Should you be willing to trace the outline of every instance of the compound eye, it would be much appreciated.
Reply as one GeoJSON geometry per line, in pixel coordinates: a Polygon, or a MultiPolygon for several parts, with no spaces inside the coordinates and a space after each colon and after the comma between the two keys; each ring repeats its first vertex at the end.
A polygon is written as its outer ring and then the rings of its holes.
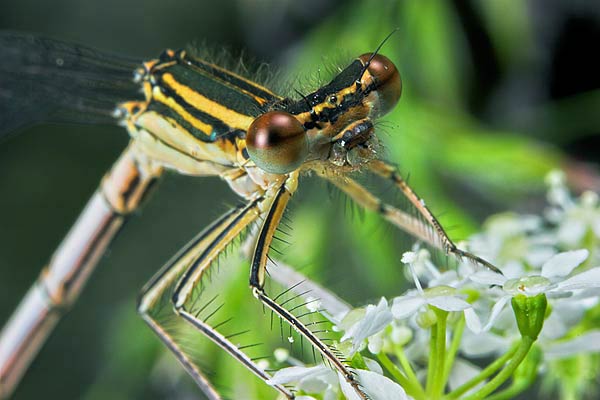
{"type": "Polygon", "coordinates": [[[281,111],[270,111],[256,118],[248,129],[246,137],[246,146],[251,160],[260,168],[267,172],[277,174],[285,174],[298,168],[304,161],[308,154],[308,139],[303,125],[291,114],[281,111]]]}
{"type": "Polygon", "coordinates": [[[379,98],[379,103],[376,108],[377,115],[382,115],[387,113],[394,108],[400,98],[402,90],[402,84],[400,75],[394,64],[386,57],[380,54],[373,55],[372,53],[365,53],[359,57],[364,66],[368,63],[367,71],[373,79],[375,90],[378,94],[379,98]]]}

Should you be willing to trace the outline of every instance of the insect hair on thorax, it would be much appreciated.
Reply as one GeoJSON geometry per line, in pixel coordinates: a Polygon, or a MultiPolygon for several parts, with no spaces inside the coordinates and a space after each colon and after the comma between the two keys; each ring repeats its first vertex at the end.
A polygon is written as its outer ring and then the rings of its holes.
{"type": "Polygon", "coordinates": [[[230,47],[222,46],[217,47],[205,40],[195,40],[186,45],[184,48],[188,55],[211,63],[267,88],[280,95],[282,75],[282,70],[273,66],[273,64],[260,59],[244,49],[234,49],[230,47]]]}

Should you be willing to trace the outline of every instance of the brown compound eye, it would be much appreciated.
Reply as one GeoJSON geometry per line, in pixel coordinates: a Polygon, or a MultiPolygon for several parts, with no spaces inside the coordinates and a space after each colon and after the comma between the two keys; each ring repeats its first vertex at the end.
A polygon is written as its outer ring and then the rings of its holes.
{"type": "Polygon", "coordinates": [[[247,150],[251,160],[260,168],[270,173],[283,174],[290,172],[298,168],[304,161],[308,154],[308,139],[303,125],[291,114],[281,111],[270,111],[256,118],[248,129],[246,137],[247,150]]]}
{"type": "Polygon", "coordinates": [[[400,98],[402,90],[402,84],[400,75],[393,62],[386,57],[380,54],[365,53],[359,57],[364,66],[369,63],[367,70],[373,79],[375,86],[375,90],[379,96],[379,103],[376,108],[377,115],[382,115],[387,113],[394,108],[400,98]]]}

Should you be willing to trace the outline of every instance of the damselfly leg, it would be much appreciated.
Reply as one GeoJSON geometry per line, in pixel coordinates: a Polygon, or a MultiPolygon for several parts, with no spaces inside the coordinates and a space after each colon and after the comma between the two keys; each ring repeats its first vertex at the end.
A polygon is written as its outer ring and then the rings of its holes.
{"type": "MultiPolygon", "coordinates": [[[[173,353],[198,385],[211,400],[222,398],[196,365],[189,358],[177,342],[162,326],[155,314],[160,305],[161,298],[167,296],[170,301],[182,297],[181,304],[175,304],[173,308],[175,312],[189,322],[199,331],[205,335],[230,354],[263,380],[270,379],[269,375],[258,366],[230,341],[205,322],[186,309],[185,299],[200,281],[212,263],[227,246],[234,239],[252,222],[259,216],[258,207],[259,201],[254,201],[246,206],[233,209],[228,212],[197,236],[168,263],[143,289],[137,309],[148,324],[173,353]],[[168,292],[178,278],[179,280],[175,294],[168,292]]],[[[279,385],[276,389],[290,399],[291,393],[279,385]]]]}
{"type": "MultiPolygon", "coordinates": [[[[144,290],[140,299],[138,310],[150,326],[173,353],[199,385],[211,399],[220,399],[218,394],[173,338],[168,334],[152,316],[153,310],[174,282],[178,278],[172,297],[174,312],[187,321],[264,381],[270,380],[270,375],[261,368],[236,345],[201,318],[198,313],[193,311],[188,304],[193,292],[201,285],[203,276],[227,246],[251,224],[262,218],[262,223],[256,241],[256,246],[251,264],[250,283],[254,296],[311,343],[355,388],[361,398],[366,398],[348,367],[339,359],[332,349],[311,332],[309,328],[290,312],[264,291],[268,253],[273,236],[284,212],[288,202],[297,186],[297,174],[293,174],[278,186],[274,186],[263,195],[245,206],[231,210],[193,240],[151,280],[144,290]]],[[[274,385],[275,389],[291,400],[294,395],[281,385],[274,385]]]]}
{"type": "Polygon", "coordinates": [[[434,248],[453,255],[459,259],[464,258],[475,264],[482,266],[501,274],[500,270],[492,264],[480,257],[458,247],[449,237],[442,226],[425,203],[400,175],[399,170],[391,164],[378,160],[373,160],[367,164],[367,168],[375,174],[391,181],[408,200],[420,218],[406,212],[392,205],[385,203],[359,183],[351,178],[337,174],[327,169],[316,170],[319,175],[333,184],[345,193],[354,201],[365,209],[377,212],[386,220],[400,229],[434,248]]]}
{"type": "MultiPolygon", "coordinates": [[[[444,251],[459,258],[464,258],[474,263],[485,267],[497,273],[502,274],[499,269],[489,262],[476,255],[461,249],[451,240],[438,220],[429,209],[424,200],[418,196],[415,192],[401,176],[397,167],[381,160],[374,160],[368,163],[368,169],[374,173],[382,177],[391,181],[409,201],[426,222],[435,232],[438,241],[444,251]]],[[[391,206],[381,206],[380,211],[384,216],[391,211],[391,206]]]]}

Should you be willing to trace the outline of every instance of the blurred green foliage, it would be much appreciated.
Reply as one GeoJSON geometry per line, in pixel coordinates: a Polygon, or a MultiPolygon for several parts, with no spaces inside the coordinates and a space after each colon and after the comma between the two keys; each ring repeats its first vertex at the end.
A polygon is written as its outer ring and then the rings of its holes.
{"type": "MultiPolygon", "coordinates": [[[[220,17],[219,22],[199,22],[196,28],[175,19],[163,26],[169,15],[157,16],[163,10],[157,1],[136,14],[107,3],[106,19],[115,13],[115,32],[130,32],[126,15],[140,27],[132,42],[119,43],[120,50],[140,44],[134,52],[159,51],[155,46],[178,46],[181,36],[168,43],[159,33],[168,28],[181,35],[224,43],[258,28],[259,23],[243,16],[270,9],[284,21],[300,19],[295,45],[282,50],[263,37],[268,50],[255,51],[257,39],[248,33],[248,41],[234,44],[274,58],[294,85],[305,92],[330,79],[335,69],[362,53],[373,51],[390,32],[397,30],[380,51],[397,64],[403,78],[404,90],[399,106],[377,126],[386,147],[385,157],[411,176],[410,182],[446,226],[456,227],[449,232],[454,239],[466,239],[489,213],[529,204],[541,195],[544,174],[568,161],[559,147],[472,115],[468,97],[478,83],[473,77],[478,54],[470,54],[464,27],[452,1],[390,1],[333,1],[319,14],[296,16],[300,6],[290,3],[238,1],[238,13],[227,22],[227,5],[193,5],[202,21],[220,17]],[[141,32],[157,40],[148,44],[141,32]]],[[[48,397],[102,399],[199,398],[199,391],[135,313],[135,290],[193,234],[226,209],[222,204],[236,201],[225,186],[215,180],[168,176],[148,205],[118,239],[72,315],[67,316],[16,393],[15,398],[48,397]]],[[[46,260],[100,178],[127,140],[118,128],[68,127],[39,127],[0,146],[0,244],[0,287],[3,293],[3,321],[46,260]],[[20,191],[21,199],[9,196],[13,189],[22,185],[31,188],[20,191]],[[62,165],[46,168],[44,163],[62,165]]],[[[375,215],[347,219],[342,206],[315,178],[304,177],[291,214],[292,245],[284,251],[284,259],[356,306],[382,295],[400,294],[405,285],[399,259],[412,243],[398,241],[375,215]]],[[[475,4],[503,73],[526,67],[534,45],[531,16],[525,3],[515,0],[497,0],[475,4]]],[[[225,304],[219,315],[232,316],[237,327],[251,330],[240,342],[265,344],[253,353],[269,354],[282,344],[278,329],[269,329],[269,317],[253,299],[247,285],[248,264],[230,257],[214,280],[225,304]]],[[[188,333],[185,339],[224,393],[234,399],[273,399],[275,393],[205,340],[188,333]]],[[[575,130],[564,112],[570,111],[567,100],[551,104],[532,115],[548,117],[534,126],[551,126],[554,136],[575,130]]],[[[579,127],[596,126],[598,91],[576,97],[579,127]]],[[[75,39],[86,27],[75,25],[65,36],[75,39]]],[[[33,30],[32,25],[4,22],[7,28],[33,30]]],[[[492,108],[492,121],[502,120],[503,115],[492,108]]],[[[98,9],[98,2],[88,2],[89,10],[98,9]]],[[[54,16],[55,25],[65,22],[54,16]]]]}

